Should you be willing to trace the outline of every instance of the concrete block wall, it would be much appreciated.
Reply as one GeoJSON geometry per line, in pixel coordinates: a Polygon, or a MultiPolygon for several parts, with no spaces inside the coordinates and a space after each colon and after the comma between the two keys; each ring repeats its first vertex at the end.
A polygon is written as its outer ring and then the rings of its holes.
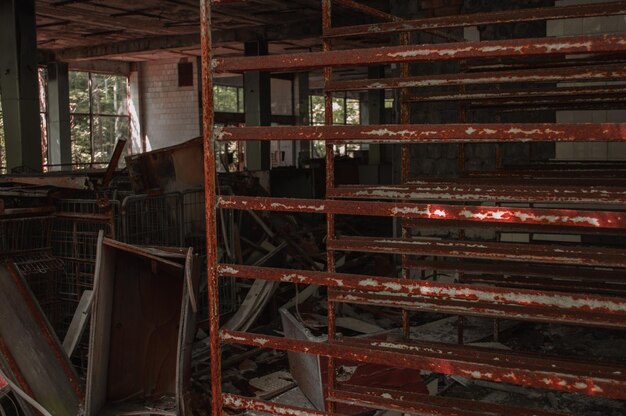
{"type": "MultiPolygon", "coordinates": [[[[547,21],[547,36],[571,36],[588,34],[611,33],[626,33],[626,16],[595,17],[547,21]]],[[[562,160],[626,160],[626,143],[558,143],[556,150],[556,158],[562,160]]],[[[560,111],[556,113],[557,121],[565,123],[570,122],[626,122],[626,110],[592,110],[587,111],[560,111]]],[[[598,1],[588,0],[562,0],[556,2],[556,6],[593,3],[598,1]]],[[[600,85],[606,85],[606,83],[570,83],[569,86],[600,85]]]]}
{"type": "Polygon", "coordinates": [[[144,124],[147,144],[152,150],[174,145],[197,137],[201,134],[200,125],[200,114],[196,60],[192,60],[194,68],[194,85],[189,87],[178,87],[178,59],[170,60],[149,61],[142,64],[142,87],[143,96],[141,101],[143,106],[144,124]]]}

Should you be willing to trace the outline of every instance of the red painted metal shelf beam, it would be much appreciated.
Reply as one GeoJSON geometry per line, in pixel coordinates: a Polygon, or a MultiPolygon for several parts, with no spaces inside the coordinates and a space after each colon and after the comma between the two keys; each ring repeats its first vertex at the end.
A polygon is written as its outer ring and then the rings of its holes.
{"type": "Polygon", "coordinates": [[[327,141],[337,145],[351,143],[396,144],[426,143],[517,142],[540,142],[544,141],[563,142],[581,141],[586,142],[600,141],[607,142],[612,141],[619,142],[626,141],[626,123],[490,123],[486,124],[427,124],[397,125],[305,126],[217,128],[215,132],[215,141],[269,141],[274,140],[327,141]]]}
{"type": "Polygon", "coordinates": [[[506,383],[539,388],[592,395],[602,395],[609,398],[622,399],[626,398],[626,367],[622,370],[619,366],[602,364],[597,362],[572,361],[541,355],[523,354],[483,348],[451,346],[447,344],[387,341],[360,341],[353,339],[331,342],[312,342],[258,334],[225,330],[220,330],[220,339],[224,342],[250,346],[311,354],[351,361],[385,365],[392,363],[402,368],[431,371],[436,373],[460,375],[474,379],[506,383]]]}
{"type": "Polygon", "coordinates": [[[555,7],[522,9],[482,13],[447,16],[414,20],[402,20],[393,22],[343,27],[335,27],[324,31],[324,36],[328,38],[335,38],[353,36],[375,35],[416,31],[474,26],[551,20],[556,19],[567,19],[600,16],[610,16],[626,14],[626,1],[610,2],[555,7]]]}
{"type": "Polygon", "coordinates": [[[352,199],[400,200],[425,201],[447,201],[460,202],[487,201],[503,203],[591,204],[626,205],[626,190],[621,187],[595,186],[579,186],[563,185],[559,186],[518,184],[491,183],[487,182],[480,184],[460,179],[456,180],[422,181],[418,183],[402,185],[382,185],[378,186],[356,185],[345,185],[332,188],[327,194],[329,198],[352,199]]]}
{"type": "Polygon", "coordinates": [[[623,64],[612,64],[608,65],[579,66],[560,68],[549,68],[506,70],[485,72],[459,73],[392,78],[378,79],[367,79],[336,81],[329,81],[325,86],[325,90],[330,92],[409,88],[471,85],[486,85],[516,83],[546,83],[592,81],[620,81],[626,79],[626,69],[623,64]]]}
{"type": "Polygon", "coordinates": [[[591,211],[506,207],[407,203],[395,202],[361,201],[356,205],[353,201],[341,200],[332,200],[254,197],[230,196],[221,196],[218,201],[219,207],[223,208],[268,211],[297,212],[319,214],[370,216],[381,216],[403,218],[416,218],[446,221],[462,221],[490,223],[527,224],[603,229],[626,229],[626,213],[603,211],[591,211]]]}
{"type": "Polygon", "coordinates": [[[585,54],[595,54],[621,53],[626,52],[626,35],[591,35],[554,38],[523,39],[437,44],[412,45],[350,50],[341,50],[335,51],[249,57],[217,58],[213,59],[213,68],[215,72],[234,73],[249,71],[291,71],[312,69],[326,67],[339,67],[425,61],[483,58],[495,58],[585,54]]]}
{"type": "Polygon", "coordinates": [[[336,289],[328,296],[334,301],[419,310],[451,314],[461,313],[503,319],[514,319],[543,322],[552,322],[556,320],[570,324],[618,328],[626,328],[626,299],[611,297],[552,292],[546,293],[539,291],[459,284],[451,284],[427,281],[419,281],[371,276],[266,268],[223,264],[218,267],[219,276],[252,279],[258,279],[297,284],[309,284],[320,285],[336,289]]]}
{"type": "Polygon", "coordinates": [[[618,268],[626,268],[626,257],[623,249],[568,245],[488,242],[453,240],[453,241],[418,238],[411,239],[387,238],[343,237],[327,241],[328,248],[338,251],[374,253],[382,253],[459,258],[467,258],[530,263],[571,265],[618,268]]]}

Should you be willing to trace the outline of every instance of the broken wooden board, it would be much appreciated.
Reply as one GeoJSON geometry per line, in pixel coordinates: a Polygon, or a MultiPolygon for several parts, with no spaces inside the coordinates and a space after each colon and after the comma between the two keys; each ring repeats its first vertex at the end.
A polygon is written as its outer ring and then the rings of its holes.
{"type": "Polygon", "coordinates": [[[160,409],[172,414],[184,416],[188,414],[188,389],[191,355],[191,347],[195,330],[195,315],[192,309],[188,281],[194,287],[190,289],[197,292],[199,283],[199,266],[193,257],[155,249],[147,250],[101,237],[98,242],[95,277],[98,283],[95,289],[91,323],[90,344],[87,383],[86,416],[117,414],[122,408],[125,413],[137,403],[142,404],[134,410],[139,412],[145,410],[146,403],[153,403],[155,409],[165,396],[174,398],[175,410],[160,409]]]}
{"type": "Polygon", "coordinates": [[[79,413],[83,395],[78,378],[67,356],[64,352],[59,341],[23,278],[13,264],[0,266],[0,365],[7,376],[38,402],[54,416],[75,415],[79,413]]]}
{"type": "Polygon", "coordinates": [[[85,290],[82,295],[63,342],[63,348],[67,355],[71,357],[82,336],[87,324],[90,314],[93,294],[93,290],[85,290]]]}

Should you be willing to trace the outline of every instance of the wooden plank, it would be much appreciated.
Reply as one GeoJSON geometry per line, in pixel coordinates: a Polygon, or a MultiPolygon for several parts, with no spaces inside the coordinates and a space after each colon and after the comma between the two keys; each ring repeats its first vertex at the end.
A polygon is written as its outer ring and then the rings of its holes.
{"type": "Polygon", "coordinates": [[[63,348],[67,355],[71,357],[82,336],[87,324],[91,311],[93,292],[92,290],[85,290],[82,295],[63,342],[63,348]]]}
{"type": "Polygon", "coordinates": [[[1,360],[2,363],[12,362],[15,368],[2,368],[5,373],[14,380],[22,379],[18,383],[22,389],[32,392],[33,398],[53,415],[76,415],[79,411],[82,392],[76,392],[78,376],[74,373],[68,358],[63,352],[59,342],[29,289],[16,269],[9,270],[11,266],[3,265],[0,269],[0,336],[6,349],[2,353],[12,355],[1,360]],[[19,371],[20,377],[14,375],[19,371]]]}

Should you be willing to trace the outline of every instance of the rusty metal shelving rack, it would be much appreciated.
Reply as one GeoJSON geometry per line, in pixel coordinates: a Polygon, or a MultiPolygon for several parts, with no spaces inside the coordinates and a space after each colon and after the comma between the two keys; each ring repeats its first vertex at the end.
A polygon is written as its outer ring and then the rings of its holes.
{"type": "MultiPolygon", "coordinates": [[[[625,249],[559,245],[428,241],[411,238],[404,232],[401,238],[337,237],[334,232],[335,215],[382,216],[444,224],[478,224],[621,234],[626,230],[626,215],[617,210],[585,211],[579,209],[519,208],[473,204],[492,192],[468,182],[463,189],[443,190],[441,186],[409,182],[409,143],[492,143],[546,141],[625,141],[626,125],[615,123],[581,124],[482,124],[410,125],[408,104],[402,106],[401,125],[332,126],[332,92],[345,90],[398,89],[432,85],[433,79],[450,86],[493,82],[616,79],[624,79],[623,63],[583,67],[529,68],[500,73],[410,77],[406,65],[415,61],[540,56],[562,56],[566,54],[626,54],[626,35],[610,35],[414,45],[401,36],[401,46],[331,51],[331,41],[336,37],[367,33],[371,27],[331,28],[331,0],[322,0],[325,51],[317,53],[221,59],[211,56],[211,1],[201,0],[203,105],[210,326],[212,374],[212,415],[220,415],[224,408],[293,415],[320,415],[325,413],[223,393],[221,389],[220,344],[229,343],[322,355],[329,358],[327,413],[334,413],[334,403],[343,402],[372,408],[433,415],[448,414],[471,416],[499,414],[547,416],[555,413],[464,400],[367,388],[338,388],[335,384],[334,359],[396,366],[545,389],[626,399],[626,367],[617,365],[482,348],[411,341],[379,341],[335,337],[335,304],[341,302],[364,303],[410,310],[570,324],[619,329],[626,329],[626,301],[620,288],[594,295],[523,287],[517,288],[459,283],[452,284],[408,279],[407,270],[417,262],[409,256],[421,255],[507,261],[512,269],[532,262],[536,275],[571,272],[570,266],[615,268],[602,274],[603,284],[620,284],[626,264],[625,249]],[[222,196],[216,191],[215,142],[250,140],[322,140],[326,142],[327,200],[308,200],[222,196]],[[216,208],[301,212],[327,215],[327,269],[323,272],[300,271],[216,263],[216,208]],[[219,72],[302,70],[324,68],[326,127],[251,127],[214,129],[212,75],[219,72]],[[328,342],[320,343],[219,329],[219,279],[225,277],[267,280],[298,284],[314,284],[328,287],[328,342]],[[387,187],[334,186],[334,145],[352,143],[403,144],[403,185],[387,187]],[[402,279],[335,273],[334,252],[347,251],[402,254],[402,279]],[[332,81],[332,67],[401,63],[401,77],[381,80],[332,81]],[[413,202],[422,200],[442,202],[437,204],[413,202]]],[[[516,21],[626,14],[626,1],[609,4],[502,12],[375,25],[378,32],[396,33],[516,21]]],[[[516,187],[505,184],[490,185],[498,197],[495,202],[602,202],[613,206],[625,202],[622,185],[602,187],[570,184],[571,193],[550,185],[516,187]]],[[[408,336],[408,318],[404,312],[404,333],[408,336]]],[[[404,89],[403,103],[413,99],[404,89]]],[[[341,0],[342,5],[359,3],[341,0]]],[[[232,2],[212,0],[214,4],[232,2]]]]}

